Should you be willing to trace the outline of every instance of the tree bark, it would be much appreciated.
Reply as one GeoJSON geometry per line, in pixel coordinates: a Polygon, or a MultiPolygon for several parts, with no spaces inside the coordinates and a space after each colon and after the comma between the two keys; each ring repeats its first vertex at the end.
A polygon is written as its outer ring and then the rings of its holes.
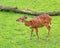
{"type": "Polygon", "coordinates": [[[60,11],[47,12],[36,12],[28,9],[24,9],[22,10],[17,7],[7,6],[0,6],[0,11],[11,11],[17,13],[22,13],[31,15],[35,15],[36,16],[41,14],[46,13],[52,16],[60,15],[60,11]]]}

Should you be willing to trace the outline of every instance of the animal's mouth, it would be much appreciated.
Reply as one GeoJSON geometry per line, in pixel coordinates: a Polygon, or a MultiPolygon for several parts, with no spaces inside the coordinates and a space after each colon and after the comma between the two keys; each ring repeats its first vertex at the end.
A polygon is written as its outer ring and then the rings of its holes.
{"type": "Polygon", "coordinates": [[[15,21],[20,22],[18,20],[15,21]]]}

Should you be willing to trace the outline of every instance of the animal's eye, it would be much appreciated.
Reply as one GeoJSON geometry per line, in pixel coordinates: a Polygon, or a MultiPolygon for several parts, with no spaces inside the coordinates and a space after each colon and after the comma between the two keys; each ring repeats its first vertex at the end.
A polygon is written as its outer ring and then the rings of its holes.
{"type": "Polygon", "coordinates": [[[25,17],[26,19],[28,18],[26,17],[25,17]]]}
{"type": "Polygon", "coordinates": [[[20,17],[19,19],[21,19],[20,17]]]}

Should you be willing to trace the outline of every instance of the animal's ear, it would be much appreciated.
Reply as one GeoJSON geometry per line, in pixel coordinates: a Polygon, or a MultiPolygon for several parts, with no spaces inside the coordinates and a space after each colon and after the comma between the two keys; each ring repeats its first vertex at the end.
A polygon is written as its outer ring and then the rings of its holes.
{"type": "Polygon", "coordinates": [[[26,15],[25,17],[24,15],[25,19],[27,19],[26,15]]]}

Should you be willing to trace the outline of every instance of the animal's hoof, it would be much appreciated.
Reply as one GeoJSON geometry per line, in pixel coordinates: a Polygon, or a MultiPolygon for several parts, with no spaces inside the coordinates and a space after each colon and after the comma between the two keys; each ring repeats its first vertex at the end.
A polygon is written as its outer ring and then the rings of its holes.
{"type": "Polygon", "coordinates": [[[47,41],[50,39],[46,38],[46,42],[47,41]]]}
{"type": "Polygon", "coordinates": [[[32,40],[32,37],[30,37],[30,40],[32,40]]]}
{"type": "Polygon", "coordinates": [[[40,42],[40,39],[38,39],[38,42],[40,42]]]}

